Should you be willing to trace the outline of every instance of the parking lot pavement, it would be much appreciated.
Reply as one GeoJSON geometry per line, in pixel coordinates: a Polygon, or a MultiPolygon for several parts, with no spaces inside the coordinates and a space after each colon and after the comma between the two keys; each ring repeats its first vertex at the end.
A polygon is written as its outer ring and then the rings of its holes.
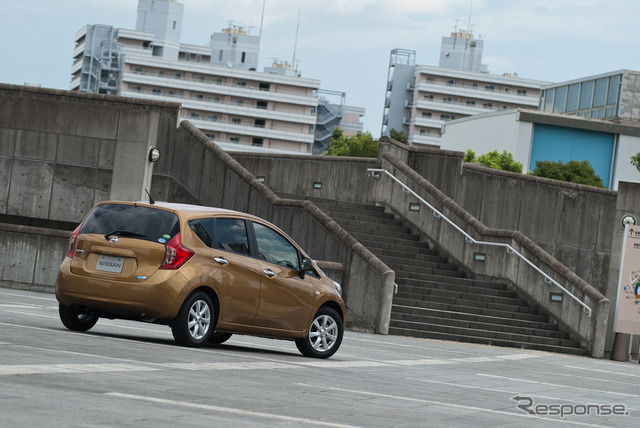
{"type": "Polygon", "coordinates": [[[226,344],[193,349],[176,346],[167,326],[101,319],[88,333],[76,333],[65,329],[59,320],[54,295],[0,288],[0,426],[192,426],[196,425],[293,427],[302,425],[335,427],[448,426],[640,426],[640,365],[525,350],[346,332],[342,347],[330,360],[319,360],[301,357],[293,342],[234,335],[226,344]]]}

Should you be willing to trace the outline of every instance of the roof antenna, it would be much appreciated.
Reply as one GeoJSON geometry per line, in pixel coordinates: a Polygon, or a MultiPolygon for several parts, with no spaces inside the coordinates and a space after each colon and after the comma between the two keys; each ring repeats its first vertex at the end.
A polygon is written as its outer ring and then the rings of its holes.
{"type": "Polygon", "coordinates": [[[148,190],[145,187],[145,191],[149,197],[149,204],[154,205],[155,203],[155,202],[151,196],[148,190]]]}

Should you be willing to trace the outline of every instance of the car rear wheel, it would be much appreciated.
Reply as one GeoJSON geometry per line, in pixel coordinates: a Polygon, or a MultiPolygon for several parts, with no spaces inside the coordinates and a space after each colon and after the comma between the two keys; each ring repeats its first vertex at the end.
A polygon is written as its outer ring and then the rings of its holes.
{"type": "Polygon", "coordinates": [[[194,347],[200,346],[207,342],[213,331],[214,313],[212,302],[208,295],[202,292],[197,292],[186,299],[171,327],[174,338],[179,345],[194,347]]]}
{"type": "Polygon", "coordinates": [[[210,337],[208,341],[211,344],[221,344],[227,341],[232,335],[231,333],[213,332],[210,337]]]}
{"type": "Polygon", "coordinates": [[[59,304],[59,316],[64,326],[69,329],[75,331],[87,331],[93,327],[97,322],[99,317],[97,315],[90,311],[74,305],[70,306],[59,304]]]}
{"type": "Polygon", "coordinates": [[[306,337],[298,339],[295,342],[298,349],[302,354],[308,357],[319,358],[327,358],[333,355],[340,347],[343,335],[343,326],[342,319],[334,309],[327,307],[319,309],[312,322],[306,337]]]}

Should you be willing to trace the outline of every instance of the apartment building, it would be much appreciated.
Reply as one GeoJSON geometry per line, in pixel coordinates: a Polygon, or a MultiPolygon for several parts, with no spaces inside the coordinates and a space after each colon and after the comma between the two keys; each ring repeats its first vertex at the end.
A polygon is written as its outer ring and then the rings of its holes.
{"type": "Polygon", "coordinates": [[[519,78],[516,73],[497,75],[486,72],[487,66],[481,63],[483,44],[482,40],[474,39],[470,32],[457,31],[442,40],[440,63],[439,67],[415,64],[416,51],[401,49],[391,50],[387,83],[382,131],[383,135],[388,135],[391,129],[404,132],[410,144],[416,144],[440,147],[442,125],[449,121],[483,113],[519,108],[537,110],[539,104],[540,88],[548,82],[519,78]]]}
{"type": "Polygon", "coordinates": [[[241,27],[231,26],[213,34],[208,47],[179,43],[184,6],[174,0],[139,0],[136,30],[117,28],[105,25],[86,25],[76,35],[70,89],[147,99],[178,102],[182,104],[181,117],[190,121],[225,150],[245,150],[281,153],[312,154],[318,113],[320,80],[304,78],[287,61],[276,61],[262,72],[258,72],[259,37],[250,35],[241,27]]]}

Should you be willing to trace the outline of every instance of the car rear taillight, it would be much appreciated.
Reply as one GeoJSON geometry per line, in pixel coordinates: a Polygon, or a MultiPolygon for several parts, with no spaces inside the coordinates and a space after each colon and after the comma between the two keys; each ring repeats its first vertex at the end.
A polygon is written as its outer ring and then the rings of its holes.
{"type": "Polygon", "coordinates": [[[67,257],[72,258],[73,258],[74,254],[74,247],[75,241],[79,233],[82,226],[82,223],[76,227],[72,233],[72,234],[70,238],[68,248],[67,257]]]}
{"type": "Polygon", "coordinates": [[[159,269],[172,270],[180,268],[194,253],[193,251],[181,245],[180,238],[180,234],[178,233],[169,241],[165,244],[166,252],[163,263],[159,269]]]}

